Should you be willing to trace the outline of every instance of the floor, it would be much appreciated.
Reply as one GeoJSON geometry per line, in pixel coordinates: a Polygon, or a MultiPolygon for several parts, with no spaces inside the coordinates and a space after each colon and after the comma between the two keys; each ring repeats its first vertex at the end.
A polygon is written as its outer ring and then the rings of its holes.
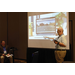
{"type": "Polygon", "coordinates": [[[26,60],[14,59],[14,63],[27,63],[26,60]]]}

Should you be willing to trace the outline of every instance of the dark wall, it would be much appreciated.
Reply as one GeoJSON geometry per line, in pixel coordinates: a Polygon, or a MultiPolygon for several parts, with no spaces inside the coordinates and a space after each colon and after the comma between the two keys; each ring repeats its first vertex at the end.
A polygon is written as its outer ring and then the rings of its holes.
{"type": "Polygon", "coordinates": [[[21,59],[26,59],[27,54],[26,56],[27,52],[26,54],[27,50],[27,13],[25,12],[7,12],[9,13],[5,12],[0,12],[0,41],[3,40],[7,41],[6,42],[7,45],[8,43],[9,47],[16,47],[18,50],[14,52],[15,56],[13,57],[21,59]]]}
{"type": "Polygon", "coordinates": [[[7,44],[7,12],[0,12],[0,41],[3,40],[5,40],[7,44]]]}
{"type": "Polygon", "coordinates": [[[75,12],[70,12],[69,15],[69,20],[72,20],[73,24],[73,60],[75,63],[75,12]]]}
{"type": "Polygon", "coordinates": [[[25,12],[21,13],[23,12],[18,13],[20,12],[12,12],[14,13],[9,12],[8,15],[8,43],[10,46],[11,47],[15,47],[19,50],[15,51],[15,58],[24,59],[26,59],[26,55],[27,45],[27,13],[25,12]]]}

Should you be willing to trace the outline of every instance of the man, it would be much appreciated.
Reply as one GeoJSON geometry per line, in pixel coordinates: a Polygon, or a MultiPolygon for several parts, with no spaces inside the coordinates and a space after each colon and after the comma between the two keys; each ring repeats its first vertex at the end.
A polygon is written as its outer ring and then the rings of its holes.
{"type": "Polygon", "coordinates": [[[55,50],[55,56],[57,63],[62,63],[64,60],[65,55],[66,57],[66,48],[67,42],[65,37],[63,33],[63,28],[58,28],[57,32],[59,36],[59,37],[54,40],[55,45],[56,43],[56,49],[58,50],[55,50]]]}
{"type": "MultiPolygon", "coordinates": [[[[10,55],[9,47],[5,44],[5,41],[1,41],[0,51],[0,55],[1,63],[4,63],[4,60],[6,53],[7,55],[8,56],[10,55]]],[[[12,56],[11,55],[10,57],[8,57],[9,59],[12,64],[13,62],[12,56]]]]}

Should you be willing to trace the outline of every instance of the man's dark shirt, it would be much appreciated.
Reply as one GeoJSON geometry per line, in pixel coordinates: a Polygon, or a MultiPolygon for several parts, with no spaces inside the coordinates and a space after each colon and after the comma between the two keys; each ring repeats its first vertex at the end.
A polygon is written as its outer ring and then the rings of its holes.
{"type": "MultiPolygon", "coordinates": [[[[5,46],[5,47],[7,54],[9,53],[10,55],[10,50],[8,45],[5,46]]],[[[0,46],[0,57],[4,52],[4,50],[2,46],[0,46]]]]}

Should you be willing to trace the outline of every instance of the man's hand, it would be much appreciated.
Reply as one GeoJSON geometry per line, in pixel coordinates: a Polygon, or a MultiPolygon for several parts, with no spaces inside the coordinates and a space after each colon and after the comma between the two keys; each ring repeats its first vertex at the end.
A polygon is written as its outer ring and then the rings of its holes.
{"type": "Polygon", "coordinates": [[[52,38],[45,36],[45,38],[53,39],[54,41],[54,38],[52,38]]]}
{"type": "Polygon", "coordinates": [[[56,44],[58,44],[58,42],[56,41],[53,42],[56,44]]]}
{"type": "Polygon", "coordinates": [[[48,38],[46,35],[45,38],[48,38]]]}
{"type": "Polygon", "coordinates": [[[53,39],[54,41],[54,38],[50,38],[48,39],[53,39]]]}

